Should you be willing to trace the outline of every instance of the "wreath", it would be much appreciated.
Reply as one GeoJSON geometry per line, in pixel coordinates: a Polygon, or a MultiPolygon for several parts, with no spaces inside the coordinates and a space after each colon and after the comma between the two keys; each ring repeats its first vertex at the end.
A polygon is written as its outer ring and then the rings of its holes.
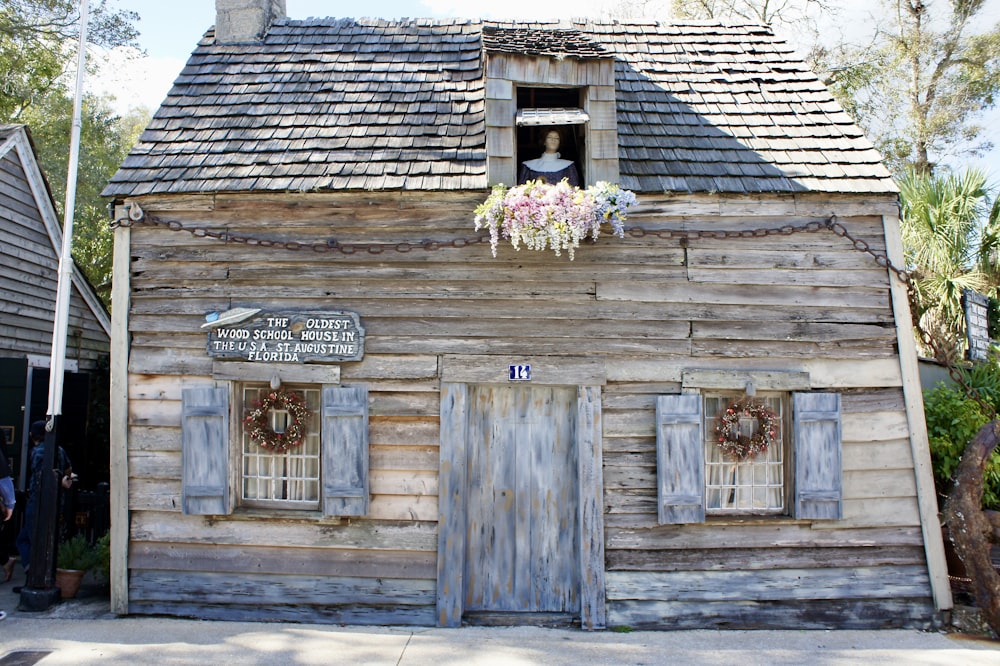
{"type": "Polygon", "coordinates": [[[254,408],[248,412],[245,421],[251,440],[265,449],[284,452],[302,444],[307,434],[307,425],[311,414],[302,396],[298,393],[280,389],[270,391],[264,398],[256,403],[254,408]],[[277,432],[270,426],[269,413],[275,409],[288,411],[290,419],[284,432],[277,432]]]}
{"type": "Polygon", "coordinates": [[[719,436],[719,446],[724,455],[731,459],[743,462],[753,458],[757,455],[766,451],[769,446],[773,444],[776,436],[777,416],[763,404],[749,401],[743,402],[734,402],[721,413],[716,431],[719,436]],[[754,417],[757,421],[757,426],[753,434],[749,436],[741,434],[739,423],[740,417],[754,417]]]}

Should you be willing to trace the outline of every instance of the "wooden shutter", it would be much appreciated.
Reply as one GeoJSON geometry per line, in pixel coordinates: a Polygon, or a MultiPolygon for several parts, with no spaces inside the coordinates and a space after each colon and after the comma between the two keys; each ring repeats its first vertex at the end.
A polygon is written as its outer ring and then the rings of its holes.
{"type": "Polygon", "coordinates": [[[698,523],[705,521],[702,398],[700,394],[658,395],[656,402],[658,520],[660,524],[698,523]]]}
{"type": "Polygon", "coordinates": [[[225,388],[202,387],[182,389],[182,510],[184,514],[199,515],[222,515],[231,513],[231,494],[229,488],[230,471],[229,414],[229,390],[225,388]]]}
{"type": "Polygon", "coordinates": [[[793,398],[795,466],[793,517],[804,519],[842,519],[841,411],[840,395],[835,393],[794,393],[793,398]]]}
{"type": "Polygon", "coordinates": [[[322,455],[323,513],[328,516],[364,516],[368,513],[369,495],[368,393],[366,387],[352,387],[324,386],[322,396],[322,455]]]}

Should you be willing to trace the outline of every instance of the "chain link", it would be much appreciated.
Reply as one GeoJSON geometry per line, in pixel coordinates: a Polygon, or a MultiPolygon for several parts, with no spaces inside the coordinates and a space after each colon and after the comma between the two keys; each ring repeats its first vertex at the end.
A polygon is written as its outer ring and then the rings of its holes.
{"type": "Polygon", "coordinates": [[[938,344],[931,334],[922,327],[918,308],[919,301],[914,281],[908,272],[892,264],[887,255],[873,250],[868,243],[855,237],[833,216],[828,222],[828,226],[833,233],[850,241],[855,249],[871,255],[879,265],[887,268],[895,274],[906,287],[909,302],[913,328],[927,348],[931,350],[936,360],[945,366],[951,379],[961,386],[968,396],[979,404],[984,413],[992,422],[996,417],[996,411],[991,403],[983,398],[975,387],[969,384],[966,374],[953,362],[950,354],[938,344]]]}
{"type": "Polygon", "coordinates": [[[386,251],[394,251],[400,253],[407,253],[415,249],[431,252],[447,247],[460,248],[489,242],[489,236],[478,236],[452,239],[447,241],[426,239],[417,241],[390,243],[342,243],[334,239],[312,242],[285,241],[231,233],[227,231],[214,231],[206,227],[187,227],[176,221],[165,221],[150,215],[143,215],[137,219],[130,217],[116,220],[111,224],[111,228],[134,226],[141,226],[187,232],[195,237],[212,239],[227,243],[235,243],[256,247],[273,248],[296,252],[309,251],[320,254],[334,252],[349,255],[364,253],[379,255],[386,251]]]}
{"type": "Polygon", "coordinates": [[[776,228],[762,228],[738,230],[676,230],[670,229],[648,230],[640,226],[631,226],[625,231],[629,236],[636,239],[651,236],[666,240],[677,239],[684,240],[707,239],[723,239],[758,238],[777,235],[789,235],[802,232],[811,233],[817,232],[828,228],[829,223],[814,221],[800,226],[787,225],[776,228]]]}
{"type": "MultiPolygon", "coordinates": [[[[970,397],[976,401],[991,420],[996,416],[995,410],[968,382],[964,373],[955,365],[950,356],[920,324],[917,294],[912,276],[905,270],[893,264],[886,253],[877,251],[866,241],[853,234],[833,215],[825,221],[812,221],[803,225],[784,225],[780,227],[736,230],[681,230],[665,229],[649,230],[639,226],[631,226],[626,231],[629,237],[637,239],[652,236],[663,240],[732,239],[758,238],[799,233],[814,233],[826,230],[849,241],[855,250],[870,255],[878,265],[891,271],[907,289],[913,327],[924,344],[948,370],[949,375],[970,397]]],[[[294,252],[311,251],[319,254],[337,252],[346,255],[365,253],[377,256],[388,250],[404,254],[416,249],[432,252],[445,248],[462,248],[490,242],[489,235],[484,235],[452,239],[446,241],[425,239],[417,242],[379,243],[341,243],[335,239],[319,242],[303,243],[296,241],[284,241],[212,230],[206,227],[187,227],[176,221],[165,221],[144,213],[138,207],[126,218],[112,221],[112,228],[136,225],[188,232],[195,237],[213,239],[228,243],[237,243],[249,246],[281,249],[294,252]]]]}

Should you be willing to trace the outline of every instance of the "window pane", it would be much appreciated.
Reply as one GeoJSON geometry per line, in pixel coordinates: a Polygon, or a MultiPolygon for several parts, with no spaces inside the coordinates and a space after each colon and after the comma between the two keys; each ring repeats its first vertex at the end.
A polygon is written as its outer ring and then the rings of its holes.
{"type": "MultiPolygon", "coordinates": [[[[733,459],[722,452],[720,445],[720,415],[733,403],[747,400],[745,396],[734,394],[730,395],[710,395],[705,397],[705,420],[706,510],[713,514],[736,513],[784,513],[785,471],[783,463],[785,442],[783,436],[784,402],[781,395],[759,396],[753,399],[757,403],[763,402],[775,416],[773,442],[766,451],[744,460],[733,459]]],[[[743,416],[737,418],[739,433],[744,436],[753,436],[761,426],[756,418],[743,416]]]]}
{"type": "MultiPolygon", "coordinates": [[[[320,469],[320,393],[319,389],[297,388],[287,388],[304,397],[309,414],[305,438],[302,444],[285,452],[273,451],[262,447],[250,438],[248,428],[243,423],[243,499],[245,503],[294,508],[314,509],[319,507],[320,469]]],[[[261,401],[270,389],[265,386],[246,386],[243,393],[243,413],[245,414],[261,401]]],[[[285,430],[292,416],[285,410],[273,409],[266,417],[268,423],[274,431],[285,430]]]]}

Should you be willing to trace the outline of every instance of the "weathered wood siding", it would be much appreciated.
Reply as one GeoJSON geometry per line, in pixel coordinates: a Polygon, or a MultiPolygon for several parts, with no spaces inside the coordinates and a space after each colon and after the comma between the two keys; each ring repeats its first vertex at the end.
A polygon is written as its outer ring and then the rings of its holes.
{"type": "Polygon", "coordinates": [[[495,260],[485,244],[423,250],[416,243],[472,238],[472,211],[485,195],[353,194],[143,199],[147,215],[190,226],[282,240],[409,244],[379,253],[291,251],[217,241],[140,225],[132,230],[129,390],[130,611],[211,617],[435,624],[440,383],[443,355],[461,355],[503,368],[523,357],[571,356],[605,364],[602,408],[607,625],[668,627],[722,626],[821,627],[925,625],[934,613],[922,543],[887,272],[846,240],[827,231],[733,238],[660,239],[654,232],[682,229],[752,230],[821,221],[834,212],[851,233],[882,250],[882,216],[895,214],[895,200],[807,195],[762,198],[707,196],[645,198],[628,223],[651,233],[583,244],[574,261],[502,245],[495,260]],[[216,384],[201,325],[205,313],[237,306],[286,310],[327,308],[357,311],[366,330],[365,359],[341,365],[341,382],[367,384],[370,404],[370,505],[368,517],[340,521],[256,510],[215,517],[181,515],[181,390],[216,384]],[[713,519],[701,525],[658,525],[655,402],[658,395],[680,392],[685,370],[796,372],[814,389],[842,394],[843,520],[713,519]]]}
{"type": "MultiPolygon", "coordinates": [[[[19,129],[13,134],[0,133],[0,356],[22,358],[28,355],[48,356],[51,352],[60,247],[48,229],[57,227],[49,195],[23,131],[19,129]]],[[[77,360],[80,370],[94,369],[98,358],[109,352],[109,332],[98,320],[93,308],[97,303],[96,295],[88,294],[90,305],[84,299],[79,287],[89,288],[79,280],[71,293],[68,325],[67,358],[77,360]]]]}

